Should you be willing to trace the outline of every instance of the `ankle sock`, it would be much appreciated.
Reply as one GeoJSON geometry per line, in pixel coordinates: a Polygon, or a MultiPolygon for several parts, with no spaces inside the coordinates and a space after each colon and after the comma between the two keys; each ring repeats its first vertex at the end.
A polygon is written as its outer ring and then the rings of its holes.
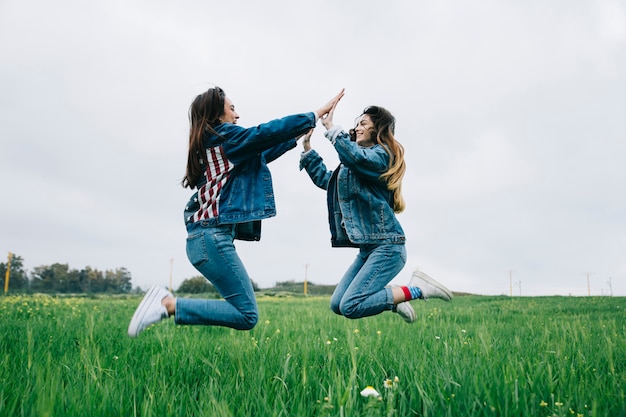
{"type": "Polygon", "coordinates": [[[403,291],[405,295],[406,300],[404,301],[408,301],[421,298],[422,294],[422,290],[418,287],[408,286],[400,286],[403,291]]]}

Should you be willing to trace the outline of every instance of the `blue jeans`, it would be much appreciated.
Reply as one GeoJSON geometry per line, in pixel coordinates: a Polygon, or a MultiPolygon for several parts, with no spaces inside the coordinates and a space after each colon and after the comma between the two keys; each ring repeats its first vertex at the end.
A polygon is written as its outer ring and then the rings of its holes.
{"type": "Polygon", "coordinates": [[[217,300],[176,298],[175,322],[179,324],[224,326],[240,330],[248,330],[253,328],[258,320],[258,310],[253,288],[248,274],[235,249],[234,243],[235,229],[234,224],[213,226],[205,222],[198,222],[187,226],[188,234],[186,248],[188,259],[199,272],[212,283],[224,300],[217,300]]]}
{"type": "Polygon", "coordinates": [[[355,319],[375,315],[394,308],[392,290],[384,287],[403,269],[406,262],[406,249],[404,244],[384,244],[380,245],[362,245],[355,260],[346,272],[336,288],[331,298],[331,311],[351,319],[355,319]]]}

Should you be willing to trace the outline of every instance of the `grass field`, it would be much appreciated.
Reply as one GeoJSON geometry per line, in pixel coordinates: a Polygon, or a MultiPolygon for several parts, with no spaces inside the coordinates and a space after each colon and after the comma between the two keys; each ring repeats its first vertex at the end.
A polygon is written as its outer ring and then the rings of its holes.
{"type": "Polygon", "coordinates": [[[127,323],[141,298],[60,298],[44,296],[9,296],[0,298],[0,416],[460,416],[626,416],[626,297],[553,297],[521,298],[464,296],[448,304],[437,300],[413,302],[419,318],[410,326],[392,312],[361,320],[350,320],[331,314],[327,298],[259,298],[260,321],[255,330],[243,332],[214,327],[177,326],[170,320],[149,328],[136,339],[126,337],[127,323]],[[380,397],[364,397],[359,393],[368,385],[379,391],[380,397]]]}

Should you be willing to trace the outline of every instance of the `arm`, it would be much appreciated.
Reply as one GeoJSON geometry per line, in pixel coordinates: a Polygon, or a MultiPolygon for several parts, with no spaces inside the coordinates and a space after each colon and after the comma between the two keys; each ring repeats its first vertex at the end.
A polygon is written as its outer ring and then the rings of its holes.
{"type": "Polygon", "coordinates": [[[288,151],[296,147],[296,139],[293,139],[275,146],[263,152],[264,159],[269,163],[275,160],[281,156],[288,151]]]}
{"type": "Polygon", "coordinates": [[[301,137],[305,138],[303,144],[305,148],[305,151],[311,149],[310,144],[310,138],[312,133],[314,129],[310,129],[307,133],[293,140],[274,147],[263,153],[265,158],[268,163],[276,159],[286,152],[292,149],[296,146],[297,142],[301,137]]]}
{"type": "MultiPolygon", "coordinates": [[[[266,151],[277,145],[301,136],[314,127],[318,119],[325,117],[336,105],[343,96],[343,88],[337,95],[324,105],[314,112],[289,116],[262,124],[255,127],[246,129],[233,124],[227,123],[217,126],[217,133],[226,139],[222,142],[225,151],[229,159],[236,163],[249,157],[266,151]]],[[[286,149],[281,152],[272,152],[266,155],[272,160],[283,154],[286,149]]],[[[288,146],[294,147],[295,143],[288,146]]]]}
{"type": "Polygon", "coordinates": [[[367,148],[359,146],[356,142],[351,141],[349,135],[338,127],[326,132],[326,136],[330,139],[336,150],[340,161],[357,175],[368,180],[378,180],[381,174],[387,171],[390,161],[390,156],[382,145],[375,145],[367,148]]]}
{"type": "Polygon", "coordinates": [[[269,150],[275,147],[280,148],[278,152],[268,152],[267,157],[272,160],[283,154],[288,149],[283,149],[280,145],[286,144],[289,149],[295,147],[295,138],[310,130],[315,124],[315,114],[312,112],[304,114],[294,115],[274,120],[248,129],[232,124],[223,124],[218,126],[216,130],[225,139],[222,144],[225,152],[229,159],[236,163],[269,150]]]}
{"type": "Polygon", "coordinates": [[[307,173],[315,185],[322,189],[327,190],[330,179],[332,175],[332,171],[327,170],[322,158],[316,151],[311,148],[310,143],[310,138],[314,129],[311,129],[304,137],[303,143],[304,151],[301,156],[300,165],[300,170],[306,169],[307,173]]]}

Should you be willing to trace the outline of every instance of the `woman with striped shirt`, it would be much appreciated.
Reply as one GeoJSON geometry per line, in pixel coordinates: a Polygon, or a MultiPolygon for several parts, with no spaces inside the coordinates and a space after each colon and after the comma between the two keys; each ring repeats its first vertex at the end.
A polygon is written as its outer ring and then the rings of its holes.
{"type": "Polygon", "coordinates": [[[214,87],[196,97],[189,110],[190,127],[187,169],[181,185],[195,191],[185,208],[185,223],[188,233],[186,250],[189,260],[199,272],[211,282],[224,299],[218,300],[176,298],[164,288],[156,286],[149,289],[132,318],[127,332],[134,338],[148,326],[173,315],[177,324],[223,326],[241,330],[253,329],[258,319],[258,311],[253,289],[249,276],[235,249],[234,239],[260,241],[261,220],[276,215],[271,175],[267,164],[296,146],[297,139],[315,127],[316,122],[327,115],[343,95],[343,90],[327,103],[314,112],[291,115],[249,128],[240,127],[237,123],[239,116],[232,101],[220,87],[214,87]]]}

